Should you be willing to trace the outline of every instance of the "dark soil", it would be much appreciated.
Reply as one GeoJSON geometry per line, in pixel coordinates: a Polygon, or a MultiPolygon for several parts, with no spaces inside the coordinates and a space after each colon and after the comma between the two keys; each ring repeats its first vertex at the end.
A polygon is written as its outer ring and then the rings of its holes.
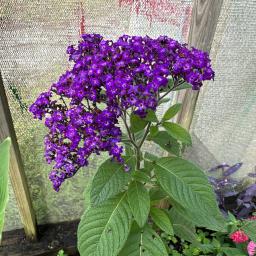
{"type": "Polygon", "coordinates": [[[30,241],[25,238],[24,230],[16,230],[3,233],[3,239],[2,243],[0,247],[0,256],[56,256],[59,250],[63,249],[69,256],[77,256],[79,255],[76,248],[76,243],[78,220],[73,222],[68,222],[55,224],[39,225],[38,228],[38,240],[33,242],[30,241]]]}

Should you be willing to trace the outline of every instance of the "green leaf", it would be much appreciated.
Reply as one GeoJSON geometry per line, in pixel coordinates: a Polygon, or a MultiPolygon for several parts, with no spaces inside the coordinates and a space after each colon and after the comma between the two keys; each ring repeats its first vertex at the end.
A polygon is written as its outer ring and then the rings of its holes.
{"type": "Polygon", "coordinates": [[[112,199],[109,199],[99,206],[90,208],[82,217],[78,229],[78,249],[81,256],[113,256],[117,255],[122,248],[126,241],[129,234],[132,221],[132,214],[129,205],[127,201],[127,193],[123,193],[112,199]]]}
{"type": "Polygon", "coordinates": [[[176,211],[174,207],[172,207],[172,208],[169,213],[170,213],[170,215],[174,231],[174,234],[183,239],[192,243],[195,243],[197,238],[196,236],[196,232],[194,224],[186,219],[176,211]]]}
{"type": "Polygon", "coordinates": [[[130,145],[130,140],[127,134],[123,133],[122,132],[121,141],[122,143],[130,145]]]}
{"type": "Polygon", "coordinates": [[[181,155],[180,154],[181,145],[177,142],[177,140],[172,137],[165,131],[160,131],[152,138],[151,139],[152,141],[157,144],[168,152],[177,156],[181,155]]]}
{"type": "Polygon", "coordinates": [[[169,98],[165,98],[161,99],[158,103],[158,106],[165,103],[169,102],[171,99],[169,98]]]}
{"type": "Polygon", "coordinates": [[[145,131],[144,133],[144,130],[140,130],[142,131],[139,131],[134,134],[135,136],[135,140],[138,141],[142,139],[144,135],[145,131]]]}
{"type": "Polygon", "coordinates": [[[157,134],[159,130],[158,127],[159,126],[151,126],[150,129],[150,136],[153,137],[157,134]]]}
{"type": "Polygon", "coordinates": [[[227,220],[231,222],[236,223],[237,221],[236,217],[229,211],[228,212],[227,220]]]}
{"type": "Polygon", "coordinates": [[[151,188],[149,192],[151,203],[158,202],[160,200],[168,198],[168,197],[167,193],[160,188],[161,187],[156,186],[156,187],[151,188]]]}
{"type": "Polygon", "coordinates": [[[67,256],[69,255],[65,254],[64,250],[60,250],[60,252],[59,250],[57,256],[67,256]]]}
{"type": "Polygon", "coordinates": [[[120,253],[119,252],[119,256],[168,256],[165,245],[157,233],[151,228],[147,225],[142,229],[141,230],[135,222],[130,233],[130,234],[124,247],[120,253]]]}
{"type": "Polygon", "coordinates": [[[225,254],[227,256],[245,256],[248,255],[244,253],[244,252],[237,248],[223,247],[221,249],[225,254]]]}
{"type": "Polygon", "coordinates": [[[10,154],[10,148],[11,142],[10,138],[6,138],[0,145],[0,160],[1,158],[0,165],[0,243],[1,241],[1,237],[3,229],[4,224],[4,220],[5,210],[7,205],[8,199],[8,174],[9,170],[10,154]]]}
{"type": "Polygon", "coordinates": [[[146,183],[151,182],[151,180],[149,176],[146,171],[143,171],[143,169],[138,170],[140,171],[134,171],[132,175],[133,178],[135,178],[133,179],[142,183],[146,183]]]}
{"type": "Polygon", "coordinates": [[[148,191],[146,189],[142,183],[135,181],[129,185],[128,192],[128,199],[131,210],[136,221],[140,227],[143,227],[147,221],[150,208],[150,199],[148,191]]]}
{"type": "Polygon", "coordinates": [[[158,122],[158,121],[155,111],[149,109],[147,112],[147,114],[144,120],[151,122],[158,122]]]}
{"type": "Polygon", "coordinates": [[[166,121],[172,118],[173,117],[180,111],[182,104],[178,103],[174,105],[169,108],[165,113],[163,117],[162,121],[166,121]]]}
{"type": "Polygon", "coordinates": [[[182,127],[179,125],[175,123],[168,122],[164,122],[162,125],[171,136],[176,139],[184,143],[185,144],[190,145],[192,144],[192,140],[190,135],[187,130],[182,127]]]}
{"type": "Polygon", "coordinates": [[[175,234],[173,232],[173,228],[170,220],[166,212],[163,210],[159,208],[152,207],[150,211],[150,214],[154,223],[162,230],[168,234],[171,235],[175,234]]]}
{"type": "MultiPolygon", "coordinates": [[[[130,173],[126,173],[123,165],[116,162],[111,159],[108,159],[100,166],[92,181],[92,189],[90,194],[91,200],[91,205],[95,206],[101,203],[105,200],[114,196],[121,192],[131,179],[130,173]]],[[[126,164],[132,167],[135,165],[135,159],[133,155],[128,157],[124,157],[126,164]]]]}
{"type": "Polygon", "coordinates": [[[132,112],[130,120],[131,126],[131,131],[135,133],[136,132],[143,130],[146,126],[148,122],[144,119],[141,118],[137,115],[133,113],[132,112]]]}
{"type": "Polygon", "coordinates": [[[144,159],[144,166],[145,172],[150,173],[153,171],[154,167],[153,163],[150,161],[148,161],[144,159]]]}
{"type": "Polygon", "coordinates": [[[213,230],[223,232],[227,232],[227,228],[225,220],[222,215],[219,211],[219,209],[213,210],[208,212],[204,214],[200,211],[197,209],[189,208],[191,209],[180,207],[182,206],[175,205],[175,209],[185,218],[188,220],[193,222],[196,226],[201,227],[205,227],[211,230],[213,230]]]}
{"type": "MultiPolygon", "coordinates": [[[[208,181],[207,177],[202,170],[193,164],[188,161],[175,157],[165,157],[158,160],[155,164],[155,173],[157,177],[157,180],[163,189],[174,201],[179,203],[186,211],[187,213],[196,214],[199,220],[202,218],[207,221],[204,225],[206,227],[212,227],[212,222],[216,222],[219,223],[219,219],[224,221],[217,205],[216,198],[212,188],[208,181]],[[213,219],[209,218],[210,215],[213,219]]],[[[225,223],[220,223],[219,228],[225,223]]]]}
{"type": "Polygon", "coordinates": [[[125,152],[126,156],[130,156],[134,155],[134,151],[132,146],[128,144],[125,144],[125,152]]]}
{"type": "Polygon", "coordinates": [[[155,155],[151,153],[147,152],[145,152],[144,157],[144,158],[149,160],[153,162],[158,160],[160,158],[155,155]]]}
{"type": "Polygon", "coordinates": [[[249,237],[252,241],[256,242],[256,221],[254,220],[247,220],[243,221],[242,229],[249,237]]]}
{"type": "Polygon", "coordinates": [[[184,83],[177,87],[173,89],[173,91],[177,91],[185,89],[190,89],[193,87],[191,85],[185,82],[184,83]]]}
{"type": "Polygon", "coordinates": [[[174,81],[171,77],[168,82],[168,87],[171,88],[172,88],[174,84],[174,81]]]}

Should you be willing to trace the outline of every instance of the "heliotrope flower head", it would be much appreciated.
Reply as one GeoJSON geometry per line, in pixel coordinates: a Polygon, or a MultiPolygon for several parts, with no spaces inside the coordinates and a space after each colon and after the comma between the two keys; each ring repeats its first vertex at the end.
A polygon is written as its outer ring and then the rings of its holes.
{"type": "Polygon", "coordinates": [[[159,93],[168,86],[168,81],[171,77],[175,82],[187,82],[191,84],[193,89],[198,90],[202,85],[202,81],[213,79],[214,75],[208,54],[194,48],[189,49],[184,45],[166,36],[161,36],[156,39],[148,37],[122,35],[117,41],[104,40],[102,36],[97,34],[84,34],[77,46],[68,46],[67,51],[69,59],[73,63],[73,67],[60,76],[59,80],[51,86],[49,90],[41,94],[29,109],[37,119],[43,119],[50,132],[45,139],[45,157],[48,163],[54,162],[55,164],[49,177],[53,184],[55,190],[59,190],[61,183],[66,179],[73,176],[79,168],[88,164],[88,157],[93,153],[99,154],[103,151],[107,151],[116,161],[123,162],[121,155],[123,150],[120,145],[121,131],[118,125],[118,118],[131,108],[135,114],[143,118],[149,109],[156,110],[159,98],[159,93]]]}

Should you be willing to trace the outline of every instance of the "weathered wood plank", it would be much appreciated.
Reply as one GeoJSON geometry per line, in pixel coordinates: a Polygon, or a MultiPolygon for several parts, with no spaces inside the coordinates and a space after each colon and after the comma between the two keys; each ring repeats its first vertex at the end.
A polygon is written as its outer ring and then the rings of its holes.
{"type": "MultiPolygon", "coordinates": [[[[192,14],[191,22],[190,26],[189,33],[188,43],[190,47],[195,47],[205,51],[210,52],[211,47],[215,33],[218,20],[223,2],[223,0],[194,0],[192,14]]],[[[198,91],[186,90],[185,92],[181,91],[178,93],[177,100],[178,101],[183,103],[183,107],[178,116],[177,120],[184,128],[189,129],[191,124],[199,92],[198,91]]]]}
{"type": "Polygon", "coordinates": [[[0,256],[9,256],[7,255],[18,256],[56,256],[58,251],[62,249],[70,256],[74,256],[79,255],[76,247],[77,241],[77,229],[79,221],[76,221],[59,223],[57,224],[47,224],[38,226],[38,241],[33,242],[26,240],[23,230],[15,230],[3,233],[3,242],[1,247],[0,245],[0,256]]]}
{"type": "Polygon", "coordinates": [[[11,149],[10,170],[10,178],[11,182],[17,202],[22,222],[24,226],[25,233],[29,239],[34,240],[36,239],[36,223],[35,216],[32,205],[28,188],[21,158],[16,136],[14,129],[10,111],[3,83],[2,77],[0,72],[0,142],[7,137],[11,137],[12,143],[11,149]]]}

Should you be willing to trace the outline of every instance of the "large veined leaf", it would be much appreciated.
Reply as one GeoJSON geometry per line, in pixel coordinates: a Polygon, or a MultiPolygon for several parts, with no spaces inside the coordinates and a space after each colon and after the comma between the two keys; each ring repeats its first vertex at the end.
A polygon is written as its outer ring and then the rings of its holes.
{"type": "Polygon", "coordinates": [[[241,250],[237,248],[225,247],[221,248],[221,249],[224,253],[226,256],[245,256],[248,254],[246,254],[241,250]]]}
{"type": "Polygon", "coordinates": [[[174,138],[182,142],[187,145],[191,145],[192,144],[192,140],[190,135],[188,131],[178,124],[170,122],[165,122],[164,121],[163,126],[170,135],[174,138]]]}
{"type": "Polygon", "coordinates": [[[81,256],[116,256],[122,248],[125,243],[129,234],[132,222],[132,215],[127,199],[127,193],[123,193],[114,198],[108,200],[96,207],[89,208],[89,209],[82,217],[78,229],[78,249],[81,256]]]}
{"type": "Polygon", "coordinates": [[[159,158],[159,157],[151,153],[147,152],[145,152],[144,157],[144,158],[149,160],[153,162],[158,160],[159,158]]]}
{"type": "Polygon", "coordinates": [[[150,140],[157,144],[168,152],[177,156],[181,155],[180,154],[181,147],[177,140],[172,137],[165,131],[159,131],[154,137],[150,137],[150,140]]]}
{"type": "Polygon", "coordinates": [[[146,225],[143,229],[140,229],[135,223],[132,228],[131,232],[124,247],[120,253],[119,252],[119,256],[168,256],[165,246],[163,242],[156,232],[153,229],[146,225]]]}
{"type": "MultiPolygon", "coordinates": [[[[90,196],[91,200],[91,204],[95,206],[101,203],[105,200],[114,196],[121,192],[128,183],[130,181],[131,177],[130,173],[125,172],[123,165],[116,162],[111,159],[108,159],[100,166],[98,170],[93,179],[92,183],[90,196]]],[[[135,159],[133,155],[129,157],[125,157],[125,163],[131,167],[134,166],[135,159]]]]}
{"type": "Polygon", "coordinates": [[[212,210],[211,212],[210,209],[207,213],[199,212],[198,209],[190,209],[181,207],[176,205],[175,208],[179,213],[181,215],[186,219],[192,222],[197,226],[200,227],[207,227],[208,229],[218,231],[225,232],[227,231],[227,227],[225,224],[225,220],[224,218],[218,210],[217,208],[217,211],[212,210]]]}
{"type": "Polygon", "coordinates": [[[136,221],[140,227],[143,227],[147,221],[150,208],[150,199],[149,194],[147,190],[142,183],[135,181],[134,181],[129,185],[128,192],[128,201],[134,217],[136,221]]]}
{"type": "Polygon", "coordinates": [[[162,120],[165,121],[166,121],[172,118],[180,111],[182,104],[178,103],[176,104],[175,104],[168,109],[165,113],[162,120]]]}
{"type": "Polygon", "coordinates": [[[151,203],[151,205],[155,205],[155,204],[159,203],[160,200],[166,199],[168,198],[168,194],[159,187],[152,187],[149,192],[151,203]]]}
{"type": "Polygon", "coordinates": [[[196,232],[194,224],[186,219],[176,211],[174,207],[173,206],[169,213],[170,215],[174,231],[174,234],[181,238],[192,243],[194,243],[196,240],[196,232]]]}
{"type": "Polygon", "coordinates": [[[168,234],[171,235],[173,235],[173,229],[172,224],[170,220],[170,219],[167,214],[163,209],[152,207],[150,211],[150,214],[154,223],[162,230],[168,234]]]}
{"type": "Polygon", "coordinates": [[[208,182],[207,178],[201,169],[196,166],[188,161],[177,157],[164,157],[155,162],[155,173],[158,181],[160,185],[170,197],[172,199],[180,204],[186,211],[197,215],[198,219],[203,218],[208,218],[208,221],[204,226],[208,227],[208,223],[210,226],[212,221],[217,221],[217,218],[222,220],[221,214],[217,205],[216,198],[211,186],[208,182]],[[209,216],[213,217],[214,219],[209,218],[209,216]]]}
{"type": "Polygon", "coordinates": [[[188,222],[199,227],[206,227],[211,230],[219,231],[223,232],[227,232],[226,220],[225,220],[223,216],[220,212],[218,208],[217,207],[217,211],[209,211],[205,214],[199,213],[197,209],[191,208],[185,208],[181,206],[181,204],[176,201],[172,198],[170,196],[169,201],[170,201],[172,206],[173,206],[172,210],[176,209],[175,210],[181,220],[182,218],[188,222]]]}
{"type": "Polygon", "coordinates": [[[254,220],[247,220],[243,222],[242,229],[249,237],[249,238],[255,242],[256,242],[256,221],[254,220]]]}
{"type": "Polygon", "coordinates": [[[10,138],[6,138],[0,145],[0,243],[1,241],[1,236],[4,224],[4,219],[5,209],[7,204],[8,198],[8,173],[9,169],[10,153],[10,148],[11,142],[10,138]]]}
{"type": "Polygon", "coordinates": [[[144,169],[140,169],[140,171],[137,171],[133,172],[132,176],[134,180],[138,181],[142,183],[146,183],[151,182],[150,175],[149,177],[149,173],[148,171],[144,169]]]}

